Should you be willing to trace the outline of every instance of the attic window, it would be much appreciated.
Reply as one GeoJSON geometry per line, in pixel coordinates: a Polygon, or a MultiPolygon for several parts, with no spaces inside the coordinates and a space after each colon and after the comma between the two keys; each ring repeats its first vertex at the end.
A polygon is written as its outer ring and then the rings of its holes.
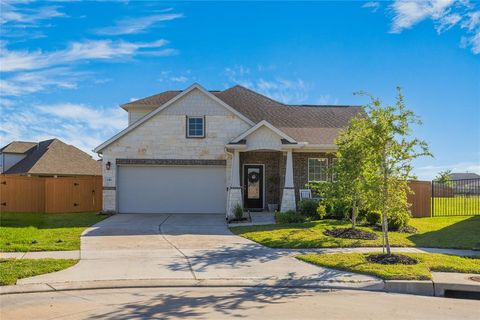
{"type": "Polygon", "coordinates": [[[205,118],[203,117],[187,117],[186,136],[188,138],[204,138],[205,136],[205,118]]]}

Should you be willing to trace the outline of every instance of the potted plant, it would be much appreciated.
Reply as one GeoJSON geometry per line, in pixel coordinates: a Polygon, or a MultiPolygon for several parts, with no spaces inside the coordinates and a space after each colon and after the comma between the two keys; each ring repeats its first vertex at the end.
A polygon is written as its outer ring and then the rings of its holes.
{"type": "Polygon", "coordinates": [[[275,175],[268,177],[268,187],[269,193],[273,195],[272,199],[271,197],[272,203],[267,204],[269,212],[274,212],[278,210],[278,194],[279,176],[275,175]]]}

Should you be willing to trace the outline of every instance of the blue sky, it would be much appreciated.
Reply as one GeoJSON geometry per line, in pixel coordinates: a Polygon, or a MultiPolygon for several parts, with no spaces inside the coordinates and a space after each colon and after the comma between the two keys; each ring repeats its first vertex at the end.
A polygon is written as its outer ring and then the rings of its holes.
{"type": "Polygon", "coordinates": [[[423,126],[415,128],[415,135],[427,141],[435,157],[421,159],[415,162],[418,178],[431,178],[440,170],[480,172],[480,6],[478,2],[448,0],[376,2],[307,2],[303,3],[273,2],[105,2],[55,2],[1,1],[0,66],[0,141],[3,145],[14,139],[38,140],[56,137],[89,151],[126,126],[127,113],[118,107],[122,103],[170,89],[184,89],[196,81],[208,89],[221,89],[240,84],[284,102],[303,104],[365,104],[368,100],[351,94],[363,89],[389,103],[393,102],[396,85],[403,87],[408,107],[414,110],[423,120],[423,126]]]}

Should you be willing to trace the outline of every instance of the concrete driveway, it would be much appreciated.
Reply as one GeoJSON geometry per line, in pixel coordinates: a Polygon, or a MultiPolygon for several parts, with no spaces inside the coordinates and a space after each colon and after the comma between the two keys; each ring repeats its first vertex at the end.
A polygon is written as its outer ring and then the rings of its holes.
{"type": "Polygon", "coordinates": [[[120,280],[176,280],[180,279],[225,281],[232,280],[271,280],[280,282],[284,280],[312,280],[356,284],[361,283],[374,285],[379,282],[377,278],[317,267],[297,260],[285,251],[267,248],[231,233],[226,225],[224,215],[187,214],[118,214],[107,219],[86,230],[81,239],[81,261],[73,267],[59,272],[18,280],[18,284],[71,282],[77,281],[120,280]]]}

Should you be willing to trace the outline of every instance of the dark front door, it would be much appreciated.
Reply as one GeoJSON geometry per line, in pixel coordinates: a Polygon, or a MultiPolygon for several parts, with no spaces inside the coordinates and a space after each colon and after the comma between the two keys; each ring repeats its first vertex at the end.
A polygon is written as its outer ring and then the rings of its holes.
{"type": "Polygon", "coordinates": [[[263,210],[263,199],[264,195],[263,188],[264,190],[263,181],[263,165],[244,165],[244,175],[243,179],[244,183],[244,205],[247,209],[254,210],[263,210]]]}

